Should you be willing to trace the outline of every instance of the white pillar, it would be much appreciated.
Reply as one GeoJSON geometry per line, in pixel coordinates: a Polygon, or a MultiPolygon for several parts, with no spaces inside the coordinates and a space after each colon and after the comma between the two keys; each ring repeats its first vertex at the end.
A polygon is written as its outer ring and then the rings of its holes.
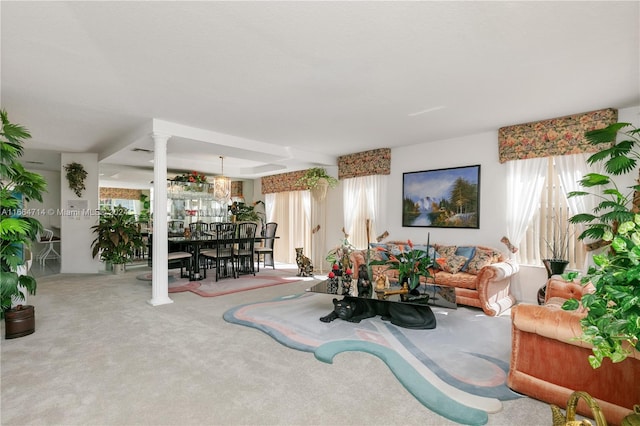
{"type": "Polygon", "coordinates": [[[167,143],[170,135],[154,133],[152,135],[154,142],[154,185],[152,245],[153,252],[152,257],[153,266],[152,269],[152,298],[147,302],[154,306],[172,303],[174,302],[168,296],[168,237],[167,214],[167,143]]]}

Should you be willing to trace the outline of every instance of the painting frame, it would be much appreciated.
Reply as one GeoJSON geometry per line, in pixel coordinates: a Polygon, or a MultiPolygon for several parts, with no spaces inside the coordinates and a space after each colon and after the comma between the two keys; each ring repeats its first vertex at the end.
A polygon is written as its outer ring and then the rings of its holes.
{"type": "Polygon", "coordinates": [[[481,166],[477,164],[475,165],[409,172],[403,173],[402,192],[402,227],[410,227],[480,229],[480,188],[481,166]]]}

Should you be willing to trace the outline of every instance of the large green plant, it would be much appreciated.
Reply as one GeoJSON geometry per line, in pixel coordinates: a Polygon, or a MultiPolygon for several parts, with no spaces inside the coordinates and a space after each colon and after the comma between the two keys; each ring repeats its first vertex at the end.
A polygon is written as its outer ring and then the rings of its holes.
{"type": "Polygon", "coordinates": [[[101,209],[99,223],[91,228],[97,236],[92,243],[92,255],[95,259],[99,252],[101,260],[115,264],[124,264],[130,262],[137,249],[143,247],[144,243],[135,216],[125,208],[120,206],[113,208],[108,206],[101,209]]]}
{"type": "MultiPolygon", "coordinates": [[[[640,129],[622,130],[632,126],[628,123],[615,123],[603,129],[587,132],[586,136],[590,142],[597,145],[606,144],[604,148],[592,155],[588,160],[589,164],[604,162],[606,174],[591,173],[584,176],[579,185],[587,188],[603,188],[600,202],[591,213],[582,213],[571,217],[570,222],[585,224],[586,228],[579,238],[601,239],[610,244],[608,251],[593,257],[595,266],[591,266],[581,280],[583,284],[590,282],[595,286],[595,293],[582,295],[581,303],[587,310],[587,314],[581,321],[583,332],[581,339],[593,345],[593,354],[588,359],[593,368],[599,367],[605,357],[615,362],[622,361],[628,356],[632,347],[640,350],[640,216],[638,208],[640,184],[631,186],[629,194],[624,194],[612,177],[638,170],[637,163],[640,158],[640,129]],[[624,138],[615,144],[619,132],[624,138]]],[[[574,310],[579,306],[579,301],[572,299],[564,304],[563,309],[574,310]]],[[[592,193],[586,190],[569,193],[569,197],[582,196],[592,193]]],[[[564,274],[567,279],[575,279],[576,273],[564,274]]]]}
{"type": "Polygon", "coordinates": [[[11,308],[12,300],[25,300],[25,296],[19,288],[23,287],[29,294],[35,294],[37,285],[36,280],[31,276],[17,272],[25,262],[23,252],[28,249],[38,233],[42,228],[40,222],[34,218],[28,216],[28,210],[24,209],[22,205],[23,201],[37,200],[42,202],[42,194],[46,189],[46,182],[41,175],[25,170],[18,160],[23,154],[23,143],[31,137],[28,131],[22,126],[10,123],[5,110],[0,110],[0,120],[2,127],[0,131],[0,272],[0,290],[1,314],[4,315],[4,311],[11,308]]]}
{"type": "Polygon", "coordinates": [[[256,210],[257,205],[264,203],[260,200],[258,200],[252,205],[247,205],[242,202],[233,202],[229,209],[228,209],[231,214],[236,216],[236,220],[240,221],[244,221],[263,222],[264,213],[256,210]]]}

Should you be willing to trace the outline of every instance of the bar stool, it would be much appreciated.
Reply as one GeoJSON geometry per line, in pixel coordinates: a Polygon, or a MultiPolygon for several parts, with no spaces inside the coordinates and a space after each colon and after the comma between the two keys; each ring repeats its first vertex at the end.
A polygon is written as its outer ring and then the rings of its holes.
{"type": "Polygon", "coordinates": [[[38,242],[44,245],[43,249],[37,254],[36,258],[43,267],[47,259],[60,259],[61,257],[59,253],[54,249],[53,244],[61,241],[59,237],[54,236],[53,231],[48,229],[43,229],[42,233],[38,233],[37,238],[38,242]]]}

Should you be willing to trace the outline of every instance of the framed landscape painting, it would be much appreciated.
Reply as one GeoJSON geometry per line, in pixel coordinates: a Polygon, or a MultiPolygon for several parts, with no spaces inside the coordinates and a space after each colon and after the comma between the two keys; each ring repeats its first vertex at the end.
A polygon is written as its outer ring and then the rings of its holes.
{"type": "Polygon", "coordinates": [[[402,227],[468,228],[479,229],[480,165],[403,173],[402,227]]]}

